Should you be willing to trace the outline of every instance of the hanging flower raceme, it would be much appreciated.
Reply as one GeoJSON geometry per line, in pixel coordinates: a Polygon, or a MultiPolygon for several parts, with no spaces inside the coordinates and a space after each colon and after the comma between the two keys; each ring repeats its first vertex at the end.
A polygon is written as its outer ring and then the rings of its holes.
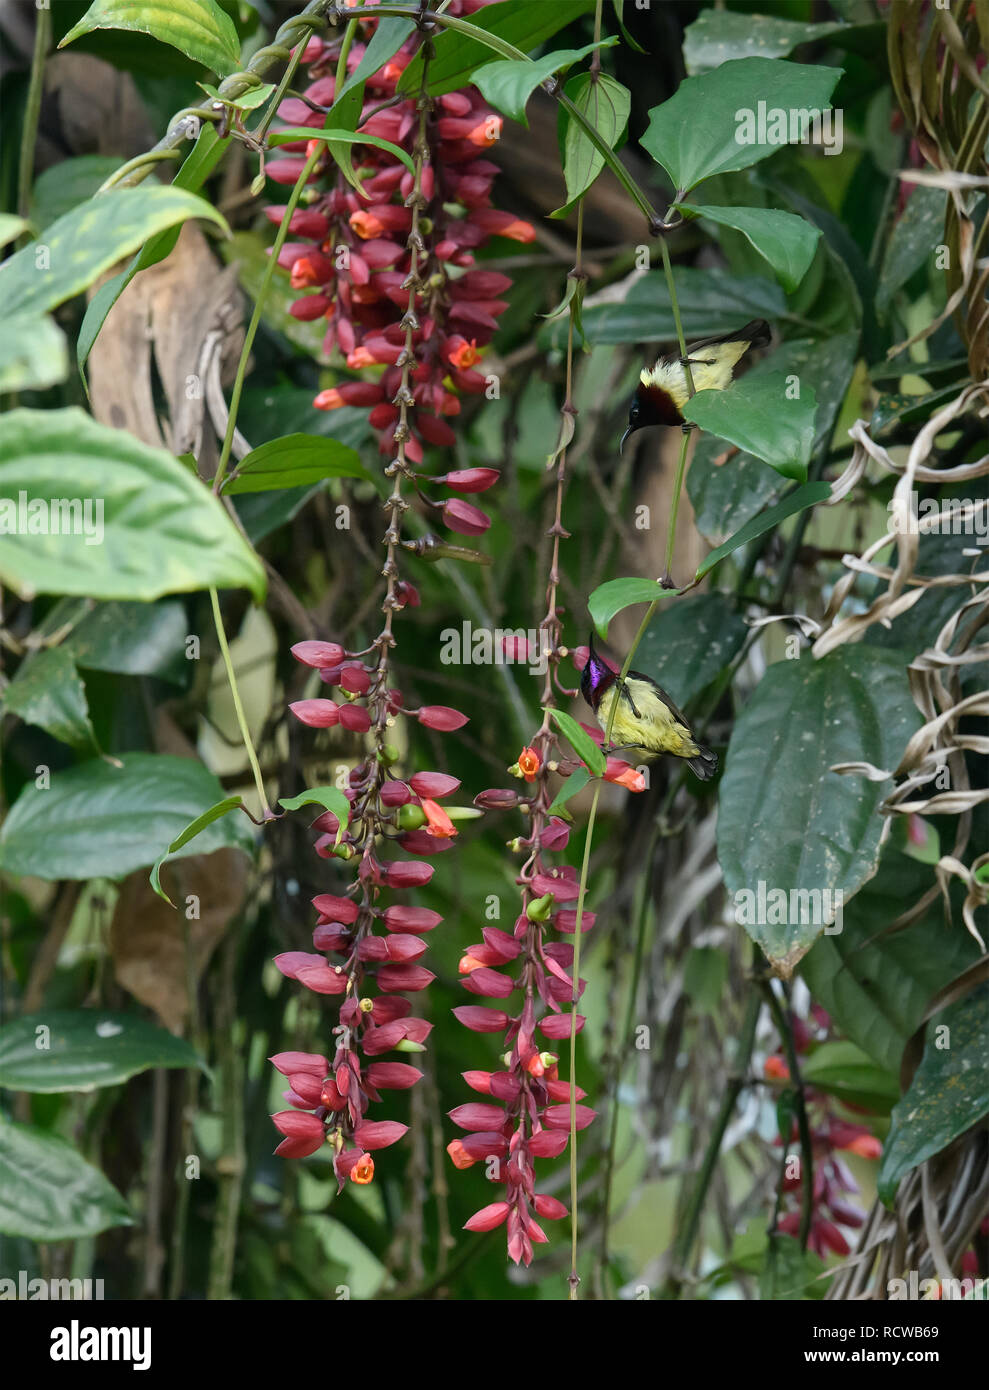
{"type": "MultiPolygon", "coordinates": [[[[502,119],[470,88],[437,97],[426,121],[428,157],[420,182],[425,204],[419,223],[418,288],[413,307],[411,394],[406,452],[412,463],[421,464],[425,445],[450,446],[456,441],[451,421],[460,413],[462,395],[484,393],[489,382],[477,367],[507,305],[508,276],[475,266],[475,252],[495,236],[528,243],[536,236],[532,225],[489,205],[498,165],[485,157],[501,135],[502,119]]],[[[313,404],[326,411],[346,405],[367,407],[383,453],[390,453],[399,416],[408,320],[412,175],[394,153],[370,144],[353,147],[364,196],[348,184],[329,152],[316,166],[278,261],[302,295],[290,308],[295,318],[327,321],[324,349],[329,356],[336,348],[352,372],[368,372],[370,379],[349,379],[319,393],[313,404]]],[[[358,133],[385,139],[410,153],[416,143],[418,119],[415,93],[403,99],[396,86],[414,53],[419,37],[414,34],[388,63],[367,79],[358,133]]],[[[278,116],[292,127],[320,128],[335,94],[337,44],[314,37],[303,54],[311,79],[303,94],[315,109],[295,97],[281,103],[278,116]]],[[[445,526],[473,536],[488,528],[488,518],[474,505],[454,499],[432,502],[445,526]]],[[[293,184],[304,167],[305,140],[294,154],[267,163],[267,172],[278,182],[293,184]]],[[[447,11],[453,16],[476,12],[487,0],[453,0],[447,11]]],[[[359,65],[366,46],[357,42],[348,53],[348,72],[359,65]]],[[[265,209],[272,222],[281,221],[281,206],[265,209]]],[[[458,489],[455,475],[447,475],[447,486],[458,489]]],[[[480,490],[462,482],[459,491],[480,490]]]]}
{"type": "MultiPolygon", "coordinates": [[[[279,971],[312,992],[341,1000],[333,1055],[286,1052],[269,1059],[290,1083],[284,1095],[291,1108],[272,1117],[284,1138],[275,1152],[288,1157],[305,1157],[330,1140],[338,1181],[371,1182],[375,1168],[370,1154],[399,1140],[408,1127],[395,1121],[369,1119],[369,1108],[386,1091],[413,1087],[423,1074],[408,1062],[376,1059],[392,1053],[421,1053],[433,1025],[412,1015],[412,1003],[403,996],[424,990],[435,976],[419,962],[428,949],[424,937],[443,920],[437,912],[380,898],[430,882],[434,870],[421,860],[448,847],[457,830],[452,816],[478,814],[471,808],[445,808],[439,803],[460,788],[459,780],[441,772],[420,771],[405,779],[395,778],[379,756],[361,760],[349,775],[347,825],[329,810],[315,818],[317,854],[353,868],[353,878],[342,894],[324,892],[312,899],[317,915],[312,952],[288,951],[274,958],[279,971]],[[389,844],[412,854],[412,859],[385,857],[389,844]]],[[[292,648],[293,655],[334,691],[334,698],[310,698],[290,705],[294,717],[312,728],[341,727],[357,733],[384,733],[401,716],[435,727],[458,728],[468,721],[459,711],[433,705],[407,711],[400,691],[376,688],[376,670],[335,642],[305,641],[292,648]]]]}
{"type": "MultiPolygon", "coordinates": [[[[808,1114],[813,1160],[812,1211],[808,1239],[809,1248],[823,1258],[829,1251],[841,1256],[849,1255],[849,1242],[840,1228],[856,1229],[864,1225],[865,1215],[846,1200],[860,1191],[855,1178],[839,1155],[840,1151],[852,1152],[864,1158],[879,1159],[882,1151],[881,1143],[865,1126],[845,1121],[835,1116],[832,1098],[810,1086],[804,1086],[804,1098],[808,1114]]],[[[793,1017],[794,1045],[798,1054],[806,1053],[830,1031],[830,1019],[825,1010],[813,1003],[809,1021],[793,1017]]],[[[782,1183],[783,1194],[797,1198],[797,1208],[784,1212],[779,1221],[779,1230],[796,1237],[801,1225],[802,1183],[799,1171],[785,1173],[782,1183]]],[[[767,1079],[784,1083],[790,1080],[790,1070],[780,1051],[766,1058],[763,1071],[767,1079]]],[[[799,1128],[795,1118],[788,1140],[789,1152],[799,1153],[799,1128]]]]}

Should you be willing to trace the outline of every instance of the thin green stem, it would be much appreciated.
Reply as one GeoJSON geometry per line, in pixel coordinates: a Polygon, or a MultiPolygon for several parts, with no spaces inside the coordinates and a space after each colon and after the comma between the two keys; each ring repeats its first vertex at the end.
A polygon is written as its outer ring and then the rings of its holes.
{"type": "Polygon", "coordinates": [[[43,82],[45,61],[50,46],[52,29],[50,8],[40,6],[36,9],[35,36],[31,70],[22,128],[18,172],[18,200],[17,204],[19,215],[26,218],[29,210],[34,166],[34,151],[43,92],[43,82]]]}
{"type": "Polygon", "coordinates": [[[212,607],[214,622],[240,731],[252,770],[261,806],[263,820],[273,819],[273,815],[267,799],[260,767],[248,726],[242,703],[221,615],[217,590],[211,586],[209,591],[212,607]]]}
{"type": "Polygon", "coordinates": [[[689,431],[683,430],[681,437],[681,444],[672,497],[667,539],[664,577],[662,582],[670,587],[676,587],[672,578],[672,564],[675,545],[679,505],[685,473],[689,436],[689,431]]]}

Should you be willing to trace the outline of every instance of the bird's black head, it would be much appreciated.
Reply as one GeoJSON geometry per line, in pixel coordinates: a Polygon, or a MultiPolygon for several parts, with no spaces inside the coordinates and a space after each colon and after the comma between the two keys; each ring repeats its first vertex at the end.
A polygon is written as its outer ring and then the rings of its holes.
{"type": "Polygon", "coordinates": [[[650,422],[646,417],[645,404],[637,391],[630,404],[627,427],[620,441],[620,454],[626,441],[630,434],[643,427],[650,422]]]}
{"type": "Polygon", "coordinates": [[[589,706],[596,711],[602,695],[612,685],[616,678],[616,672],[595,652],[592,634],[589,640],[589,655],[581,675],[580,691],[589,706]]]}

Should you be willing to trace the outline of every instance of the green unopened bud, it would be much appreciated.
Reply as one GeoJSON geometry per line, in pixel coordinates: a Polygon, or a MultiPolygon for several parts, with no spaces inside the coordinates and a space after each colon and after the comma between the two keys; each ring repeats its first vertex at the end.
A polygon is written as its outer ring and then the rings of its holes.
{"type": "Polygon", "coordinates": [[[548,893],[532,901],[527,908],[527,918],[531,921],[547,921],[552,912],[554,900],[552,894],[548,893]]]}
{"type": "Polygon", "coordinates": [[[333,857],[336,857],[346,861],[355,857],[356,851],[352,845],[344,843],[334,845],[332,852],[333,857]]]}
{"type": "Polygon", "coordinates": [[[421,807],[412,803],[408,803],[398,808],[397,823],[400,829],[404,831],[411,831],[419,829],[426,823],[426,816],[421,807]]]}
{"type": "Polygon", "coordinates": [[[444,807],[451,821],[466,821],[479,818],[483,815],[482,811],[474,807],[461,806],[444,807]]]}
{"type": "Polygon", "coordinates": [[[517,761],[507,769],[509,775],[518,779],[521,779],[524,775],[517,761]]]}
{"type": "Polygon", "coordinates": [[[547,1051],[539,1053],[539,1060],[542,1066],[547,1070],[558,1063],[559,1059],[558,1056],[547,1051]]]}
{"type": "Polygon", "coordinates": [[[369,1013],[373,1010],[374,1002],[370,997],[362,997],[360,1000],[358,1006],[361,1013],[369,1013]]]}
{"type": "Polygon", "coordinates": [[[398,761],[400,757],[400,750],[393,744],[383,744],[377,755],[379,761],[387,766],[391,765],[398,761]]]}
{"type": "Polygon", "coordinates": [[[519,853],[522,847],[521,837],[516,837],[506,843],[506,845],[512,853],[519,853]]]}
{"type": "Polygon", "coordinates": [[[265,188],[266,181],[266,177],[263,172],[258,174],[252,182],[250,190],[252,197],[259,197],[265,188]]]}
{"type": "Polygon", "coordinates": [[[512,1059],[512,1052],[506,1052],[501,1059],[503,1064],[506,1068],[510,1068],[512,1059]]]}
{"type": "Polygon", "coordinates": [[[394,1050],[407,1053],[421,1053],[426,1051],[426,1047],[422,1044],[407,1038],[399,1041],[396,1045],[394,1050]]]}

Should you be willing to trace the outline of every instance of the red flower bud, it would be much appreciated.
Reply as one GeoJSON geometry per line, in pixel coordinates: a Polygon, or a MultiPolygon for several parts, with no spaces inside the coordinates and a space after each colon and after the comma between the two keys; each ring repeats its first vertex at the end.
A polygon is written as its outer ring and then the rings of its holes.
{"type": "Polygon", "coordinates": [[[363,706],[351,704],[343,704],[338,707],[340,726],[349,731],[359,733],[366,733],[371,728],[371,721],[369,713],[363,706]]]}
{"type": "Polygon", "coordinates": [[[289,703],[289,707],[293,714],[303,723],[311,727],[323,728],[332,727],[341,721],[342,709],[332,701],[318,698],[289,703]]]}
{"type": "Polygon", "coordinates": [[[444,502],[442,509],[442,520],[445,525],[459,534],[473,536],[482,534],[491,526],[490,518],[478,508],[458,498],[453,498],[444,502]]]}
{"type": "Polygon", "coordinates": [[[510,1209],[508,1201],[500,1201],[488,1205],[478,1211],[464,1223],[464,1229],[475,1232],[489,1232],[504,1222],[510,1209]]]}
{"type": "Polygon", "coordinates": [[[387,931],[411,932],[416,933],[425,932],[433,929],[443,920],[442,916],[433,910],[408,906],[392,906],[385,910],[383,919],[387,931]]]}
{"type": "Polygon", "coordinates": [[[464,1005],[453,1009],[453,1014],[469,1030],[481,1033],[491,1033],[504,1032],[509,1022],[509,1017],[504,1011],[489,1009],[479,1006],[464,1005]]]}
{"type": "Polygon", "coordinates": [[[293,656],[303,664],[313,668],[327,667],[337,665],[343,661],[345,654],[343,647],[336,643],[317,641],[304,641],[295,644],[291,649],[293,656]]]}
{"type": "Polygon", "coordinates": [[[354,1133],[355,1142],[366,1150],[375,1150],[387,1147],[401,1139],[408,1129],[406,1125],[392,1121],[382,1121],[378,1122],[364,1122],[356,1126],[354,1133]]]}
{"type": "Polygon", "coordinates": [[[519,799],[517,792],[513,789],[504,789],[492,788],[481,792],[474,799],[475,807],[485,810],[511,809],[518,805],[519,799]]]}
{"type": "Polygon", "coordinates": [[[329,1064],[326,1058],[320,1054],[313,1054],[295,1051],[286,1051],[272,1056],[268,1059],[282,1075],[290,1076],[294,1074],[303,1072],[323,1078],[329,1070],[329,1064]]]}
{"type": "Polygon", "coordinates": [[[434,706],[423,706],[418,712],[416,717],[421,725],[440,731],[454,731],[464,726],[469,720],[467,716],[450,707],[436,705],[434,706]]]}
{"type": "Polygon", "coordinates": [[[312,899],[312,905],[320,915],[328,918],[335,922],[347,925],[351,925],[356,921],[359,914],[359,908],[357,904],[349,899],[330,894],[321,894],[312,899]]]}
{"type": "Polygon", "coordinates": [[[435,483],[441,483],[458,492],[467,493],[478,493],[486,490],[495,484],[500,478],[500,471],[489,468],[469,468],[449,472],[435,479],[435,483]]]}
{"type": "Polygon", "coordinates": [[[420,772],[413,775],[409,780],[409,785],[420,796],[430,799],[434,799],[450,795],[458,789],[461,784],[460,780],[447,774],[436,772],[420,772]]]}
{"type": "Polygon", "coordinates": [[[370,1064],[367,1070],[367,1079],[375,1088],[402,1090],[412,1088],[424,1074],[413,1066],[401,1063],[384,1062],[370,1064]]]}

